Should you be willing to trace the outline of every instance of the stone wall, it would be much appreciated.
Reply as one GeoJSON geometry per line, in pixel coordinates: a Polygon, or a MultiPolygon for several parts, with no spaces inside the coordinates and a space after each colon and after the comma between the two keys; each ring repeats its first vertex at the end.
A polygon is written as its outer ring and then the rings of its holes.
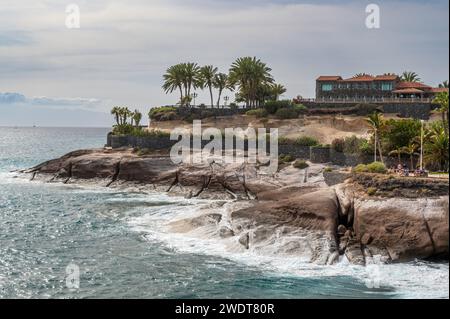
{"type": "MultiPolygon", "coordinates": [[[[428,103],[413,102],[409,103],[386,103],[368,102],[368,104],[376,106],[381,111],[387,114],[397,114],[403,118],[410,118],[427,120],[430,118],[430,114],[432,110],[436,109],[437,105],[432,104],[428,103]]],[[[358,111],[353,108],[366,104],[360,103],[351,102],[347,103],[319,102],[304,102],[303,104],[307,107],[312,110],[323,109],[339,109],[346,114],[352,114],[350,113],[358,114],[358,111]],[[348,109],[348,112],[345,112],[345,109],[348,109]]]]}
{"type": "MultiPolygon", "coordinates": [[[[297,159],[308,160],[314,163],[328,163],[339,166],[348,167],[353,167],[359,164],[367,164],[372,163],[374,159],[373,155],[366,155],[348,154],[337,152],[329,147],[317,147],[301,146],[293,144],[279,144],[277,152],[281,155],[289,155],[297,159]]],[[[114,148],[130,147],[134,148],[160,150],[169,149],[178,142],[172,141],[169,136],[151,137],[117,136],[108,133],[107,143],[106,146],[114,148]]],[[[385,157],[385,164],[389,167],[398,165],[398,159],[394,157],[385,157]]],[[[248,151],[248,141],[244,141],[244,150],[248,151]]],[[[202,148],[206,146],[210,141],[201,141],[202,148]]],[[[401,163],[409,164],[409,159],[403,158],[401,163]]],[[[224,139],[222,142],[222,149],[226,148],[224,139]]],[[[270,146],[267,142],[266,150],[270,151],[270,146]]],[[[236,147],[236,140],[233,146],[236,147]]]]}

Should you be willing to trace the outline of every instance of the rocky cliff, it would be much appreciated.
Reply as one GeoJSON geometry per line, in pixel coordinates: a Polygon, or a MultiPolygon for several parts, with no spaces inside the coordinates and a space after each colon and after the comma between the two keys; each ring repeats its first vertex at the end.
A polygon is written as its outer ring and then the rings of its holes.
{"type": "Polygon", "coordinates": [[[299,256],[309,261],[321,264],[334,264],[343,255],[354,264],[365,264],[376,256],[384,262],[393,262],[437,256],[448,256],[448,181],[437,182],[388,179],[383,181],[375,176],[349,176],[346,182],[330,187],[325,182],[322,165],[312,165],[308,170],[299,170],[289,165],[273,175],[265,175],[257,164],[223,164],[213,159],[206,165],[174,165],[166,154],[137,155],[131,150],[110,150],[100,149],[77,151],[22,172],[31,175],[31,179],[67,183],[96,183],[106,187],[129,188],[145,192],[152,191],[166,192],[175,195],[223,200],[233,203],[225,213],[219,213],[215,202],[209,211],[199,212],[199,216],[190,219],[174,221],[169,225],[171,231],[186,233],[205,228],[214,238],[234,243],[241,249],[299,256]],[[374,181],[378,182],[376,191],[367,192],[368,188],[374,188],[374,181]]]}

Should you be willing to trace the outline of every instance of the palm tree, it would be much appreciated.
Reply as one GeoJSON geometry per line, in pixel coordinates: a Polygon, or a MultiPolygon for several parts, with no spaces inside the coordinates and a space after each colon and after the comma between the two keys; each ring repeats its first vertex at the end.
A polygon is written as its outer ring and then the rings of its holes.
{"type": "Polygon", "coordinates": [[[183,66],[180,64],[169,67],[163,77],[164,81],[163,88],[166,94],[171,93],[176,90],[178,89],[180,92],[180,101],[184,100],[183,99],[183,86],[184,82],[183,75],[183,66]]]}
{"type": "Polygon", "coordinates": [[[211,65],[209,65],[201,68],[199,72],[200,74],[200,87],[203,88],[208,88],[209,90],[211,102],[211,108],[215,107],[214,106],[214,102],[212,88],[213,88],[215,79],[218,72],[218,68],[211,65]]]}
{"type": "Polygon", "coordinates": [[[112,108],[111,113],[115,118],[116,124],[119,125],[120,123],[119,124],[119,119],[120,107],[116,106],[112,108]]]}
{"type": "Polygon", "coordinates": [[[135,110],[132,114],[132,120],[133,120],[136,127],[139,127],[140,125],[140,123],[142,119],[142,113],[138,111],[140,110],[135,110]]]}
{"type": "MultiPolygon", "coordinates": [[[[191,88],[195,89],[199,87],[201,87],[200,68],[197,63],[183,63],[181,66],[182,70],[182,74],[183,84],[185,92],[185,97],[190,97],[191,95],[191,88]]],[[[189,106],[190,104],[190,99],[185,99],[188,101],[186,105],[189,106]]]]}
{"type": "Polygon", "coordinates": [[[438,166],[442,170],[448,171],[449,153],[449,138],[445,133],[444,124],[436,121],[427,132],[425,141],[424,150],[425,151],[424,160],[427,165],[431,165],[438,166]]]}
{"type": "Polygon", "coordinates": [[[417,153],[418,145],[414,143],[410,143],[409,145],[401,148],[401,152],[404,154],[409,156],[410,158],[410,169],[413,170],[414,170],[414,155],[418,156],[421,155],[417,153]]]}
{"type": "Polygon", "coordinates": [[[274,95],[275,99],[275,100],[279,100],[279,97],[285,93],[286,93],[287,90],[286,89],[283,85],[279,84],[274,84],[272,87],[272,94],[274,95]]]}
{"type": "Polygon", "coordinates": [[[440,92],[442,93],[438,93],[433,102],[437,104],[441,107],[436,111],[440,113],[441,113],[443,125],[444,127],[444,132],[447,137],[449,136],[449,130],[448,126],[449,120],[448,122],[449,116],[449,93],[447,92],[440,92]]]}
{"type": "Polygon", "coordinates": [[[421,80],[417,73],[413,72],[404,71],[401,77],[401,81],[406,82],[412,82],[416,83],[421,82],[421,80]]]}
{"type": "Polygon", "coordinates": [[[375,158],[376,160],[376,156],[377,146],[379,152],[380,158],[382,163],[384,163],[381,144],[381,138],[380,138],[383,132],[385,125],[384,121],[383,116],[381,113],[375,112],[368,117],[367,122],[368,123],[370,127],[370,131],[374,134],[375,154],[375,158]]]}
{"type": "Polygon", "coordinates": [[[267,84],[271,84],[275,81],[270,73],[272,70],[263,62],[255,57],[243,57],[237,59],[231,66],[229,74],[230,82],[237,85],[239,88],[239,96],[244,98],[247,107],[257,106],[257,92],[261,85],[267,84]]]}
{"type": "Polygon", "coordinates": [[[444,83],[439,84],[439,88],[449,88],[449,84],[447,80],[443,82],[444,83]]]}
{"type": "Polygon", "coordinates": [[[366,76],[372,76],[371,74],[365,73],[358,73],[354,75],[353,78],[361,77],[366,76]]]}
{"type": "Polygon", "coordinates": [[[127,107],[120,107],[119,110],[118,115],[119,113],[119,123],[120,125],[124,125],[127,124],[128,118],[131,117],[132,113],[127,107]]]}
{"type": "Polygon", "coordinates": [[[219,73],[215,76],[213,84],[216,89],[218,89],[218,95],[217,106],[219,109],[220,105],[221,96],[224,90],[227,89],[231,91],[234,91],[234,87],[232,83],[229,82],[229,79],[227,74],[221,73],[219,73]]]}
{"type": "Polygon", "coordinates": [[[389,156],[397,156],[398,158],[398,164],[399,164],[403,163],[401,161],[401,155],[404,154],[403,150],[404,149],[400,147],[396,149],[390,152],[389,151],[389,156]]]}

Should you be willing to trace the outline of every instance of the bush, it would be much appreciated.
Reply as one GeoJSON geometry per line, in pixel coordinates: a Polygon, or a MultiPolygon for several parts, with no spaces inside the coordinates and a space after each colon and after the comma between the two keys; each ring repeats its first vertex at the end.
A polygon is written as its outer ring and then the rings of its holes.
{"type": "Polygon", "coordinates": [[[374,162],[372,163],[367,165],[361,164],[357,165],[353,170],[353,172],[358,173],[371,173],[384,174],[388,171],[387,170],[384,164],[380,162],[374,162]]]}
{"type": "Polygon", "coordinates": [[[281,108],[276,111],[275,116],[279,119],[294,119],[298,118],[298,114],[297,111],[292,108],[281,108]]]}
{"type": "Polygon", "coordinates": [[[178,116],[177,115],[177,108],[173,107],[157,107],[159,108],[154,108],[150,110],[148,116],[149,114],[150,119],[157,121],[165,121],[176,120],[178,116]]]}
{"type": "Polygon", "coordinates": [[[264,109],[270,114],[276,114],[276,113],[279,109],[286,108],[292,108],[293,105],[291,101],[289,100],[283,100],[281,101],[269,101],[264,104],[264,109]]]}
{"type": "Polygon", "coordinates": [[[283,154],[279,156],[279,161],[282,163],[290,163],[294,161],[296,159],[293,156],[289,155],[283,155],[283,154]]]}
{"type": "Polygon", "coordinates": [[[345,140],[341,138],[336,138],[338,139],[333,140],[332,145],[332,149],[340,153],[344,152],[345,144],[345,140]]]}
{"type": "Polygon", "coordinates": [[[367,168],[370,173],[376,173],[383,174],[387,172],[387,170],[384,164],[380,162],[374,162],[372,163],[367,165],[367,168]]]}
{"type": "Polygon", "coordinates": [[[258,118],[263,118],[268,116],[268,114],[266,110],[264,109],[253,109],[255,110],[250,110],[246,112],[246,115],[251,116],[256,116],[258,118]]]}
{"type": "Polygon", "coordinates": [[[353,170],[353,172],[358,173],[367,173],[368,171],[367,165],[361,164],[357,165],[353,170]]]}
{"type": "Polygon", "coordinates": [[[324,170],[324,172],[332,172],[335,170],[331,167],[326,167],[324,170]]]}
{"type": "Polygon", "coordinates": [[[373,187],[369,187],[367,190],[367,194],[370,196],[372,196],[376,195],[377,191],[377,188],[373,187]]]}
{"type": "Polygon", "coordinates": [[[297,160],[294,164],[293,166],[298,169],[305,169],[309,167],[309,165],[306,161],[302,160],[297,160]]]}
{"type": "Polygon", "coordinates": [[[293,107],[294,110],[299,114],[306,113],[308,109],[307,108],[307,107],[302,104],[295,104],[293,107]]]}
{"type": "Polygon", "coordinates": [[[294,144],[300,146],[315,146],[319,145],[319,142],[313,137],[305,136],[297,138],[294,142],[294,144]]]}

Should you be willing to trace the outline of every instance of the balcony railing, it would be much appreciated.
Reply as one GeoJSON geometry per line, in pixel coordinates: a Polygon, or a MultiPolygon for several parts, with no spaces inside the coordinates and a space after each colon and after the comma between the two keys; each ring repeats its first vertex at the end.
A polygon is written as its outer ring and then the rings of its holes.
{"type": "Polygon", "coordinates": [[[342,99],[334,98],[323,98],[315,99],[311,98],[307,99],[300,99],[299,102],[304,103],[310,102],[321,103],[340,103],[344,104],[349,103],[432,103],[433,99],[429,98],[366,98],[346,98],[342,99]]]}

